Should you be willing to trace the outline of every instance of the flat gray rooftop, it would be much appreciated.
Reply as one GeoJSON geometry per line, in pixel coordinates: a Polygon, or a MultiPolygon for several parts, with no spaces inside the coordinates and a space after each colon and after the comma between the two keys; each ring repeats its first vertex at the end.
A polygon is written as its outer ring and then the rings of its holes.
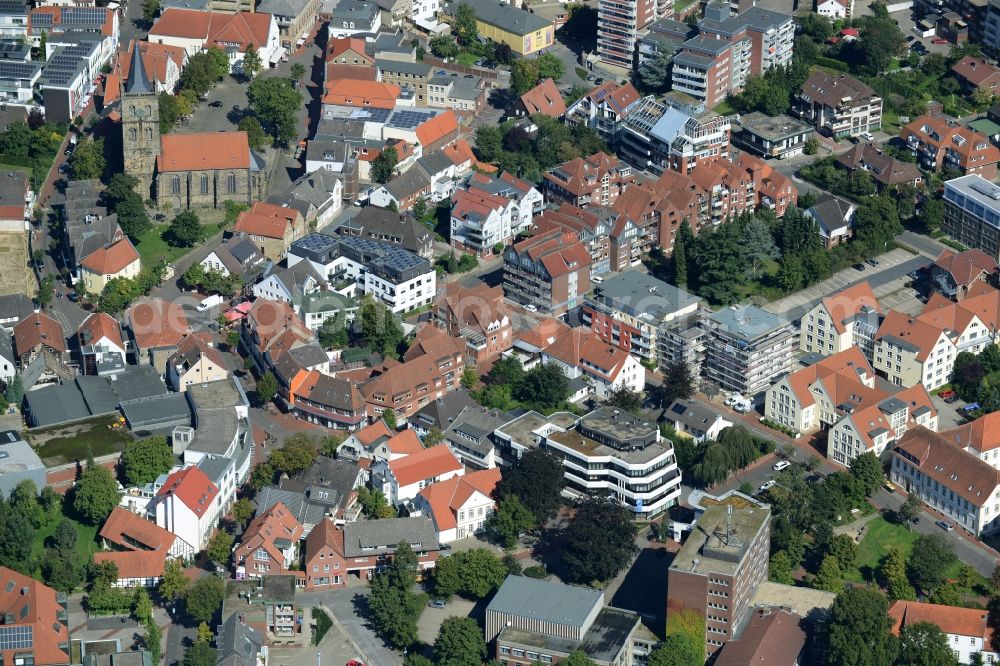
{"type": "Polygon", "coordinates": [[[812,126],[793,117],[783,114],[771,117],[759,112],[754,112],[741,117],[739,122],[742,128],[766,140],[777,141],[792,137],[811,130],[812,126]]]}
{"type": "Polygon", "coordinates": [[[738,568],[740,559],[746,555],[747,549],[770,515],[770,507],[753,504],[741,497],[731,497],[722,502],[710,504],[699,519],[670,566],[670,570],[691,572],[703,575],[714,573],[732,576],[738,568]],[[727,510],[733,505],[731,516],[727,510]]]}
{"type": "Polygon", "coordinates": [[[188,387],[187,392],[196,409],[209,409],[241,406],[246,404],[246,398],[238,387],[234,378],[229,378],[222,380],[201,384],[195,384],[188,387]]]}

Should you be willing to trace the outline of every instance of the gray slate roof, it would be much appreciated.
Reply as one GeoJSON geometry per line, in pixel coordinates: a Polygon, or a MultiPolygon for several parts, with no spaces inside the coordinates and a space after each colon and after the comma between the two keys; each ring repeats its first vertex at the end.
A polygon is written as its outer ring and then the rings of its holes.
{"type": "Polygon", "coordinates": [[[412,545],[415,551],[434,551],[440,548],[432,521],[425,517],[410,517],[390,519],[361,521],[346,524],[344,528],[345,556],[349,558],[392,553],[400,542],[412,545]]]}
{"type": "Polygon", "coordinates": [[[264,639],[260,632],[241,621],[239,613],[234,613],[221,625],[217,627],[218,666],[254,666],[256,662],[256,656],[264,643],[264,639]]]}
{"type": "Polygon", "coordinates": [[[603,593],[599,590],[568,585],[558,582],[511,575],[507,577],[487,607],[487,613],[492,612],[530,618],[538,622],[564,625],[581,628],[594,607],[603,605],[603,593]]]}
{"type": "MultiPolygon", "coordinates": [[[[543,19],[537,15],[519,8],[508,3],[502,3],[495,0],[463,0],[472,6],[478,19],[486,23],[500,28],[516,35],[525,36],[552,26],[552,23],[543,19]]],[[[447,8],[448,13],[456,13],[459,3],[454,2],[447,8]]]]}
{"type": "Polygon", "coordinates": [[[23,294],[13,294],[11,295],[0,296],[0,321],[10,320],[15,323],[19,322],[34,313],[34,306],[30,298],[23,294]]]}

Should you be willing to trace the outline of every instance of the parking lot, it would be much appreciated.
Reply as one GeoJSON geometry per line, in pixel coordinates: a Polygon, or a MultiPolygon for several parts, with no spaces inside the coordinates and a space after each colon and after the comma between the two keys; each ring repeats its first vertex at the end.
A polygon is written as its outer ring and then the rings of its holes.
{"type": "Polygon", "coordinates": [[[867,280],[877,297],[895,293],[904,288],[904,284],[910,280],[906,275],[928,264],[927,258],[913,255],[902,249],[895,249],[878,257],[879,265],[875,267],[863,263],[864,271],[852,267],[843,270],[812,286],[764,306],[767,311],[787,317],[790,321],[795,321],[826,297],[863,281],[867,280]]]}
{"type": "Polygon", "coordinates": [[[444,620],[452,616],[471,617],[477,605],[473,602],[456,596],[447,601],[445,608],[441,609],[429,607],[425,608],[418,619],[417,626],[419,640],[428,644],[433,644],[444,620]]]}

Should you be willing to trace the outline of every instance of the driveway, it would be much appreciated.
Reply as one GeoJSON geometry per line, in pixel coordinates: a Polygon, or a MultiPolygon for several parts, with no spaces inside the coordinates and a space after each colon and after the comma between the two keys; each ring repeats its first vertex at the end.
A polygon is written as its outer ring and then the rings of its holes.
{"type": "Polygon", "coordinates": [[[441,625],[445,619],[455,616],[464,617],[472,617],[476,606],[475,602],[459,597],[454,597],[446,603],[445,609],[425,608],[419,617],[417,625],[419,640],[432,645],[438,634],[441,625]]]}

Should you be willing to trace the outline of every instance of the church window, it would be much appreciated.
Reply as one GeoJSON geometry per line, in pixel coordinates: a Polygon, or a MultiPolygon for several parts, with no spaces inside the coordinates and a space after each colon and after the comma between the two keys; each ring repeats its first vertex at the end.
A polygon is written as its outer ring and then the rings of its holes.
{"type": "Polygon", "coordinates": [[[137,130],[134,128],[130,128],[129,133],[129,137],[132,142],[136,141],[137,137],[137,130]]]}
{"type": "Polygon", "coordinates": [[[147,141],[152,139],[152,128],[150,127],[146,127],[145,130],[145,137],[147,141]]]}
{"type": "Polygon", "coordinates": [[[151,118],[152,117],[152,113],[151,106],[147,104],[145,114],[147,118],[151,118]]]}
{"type": "Polygon", "coordinates": [[[175,175],[171,178],[171,190],[172,194],[180,194],[181,190],[181,185],[179,176],[175,175]]]}
{"type": "Polygon", "coordinates": [[[227,192],[231,194],[236,192],[236,177],[234,173],[229,173],[227,179],[227,192]]]}
{"type": "Polygon", "coordinates": [[[209,192],[209,180],[207,174],[201,174],[200,179],[200,193],[203,195],[207,195],[209,192]]]}
{"type": "Polygon", "coordinates": [[[135,114],[135,108],[137,108],[133,105],[130,105],[129,109],[130,111],[130,115],[134,116],[135,114]]]}

